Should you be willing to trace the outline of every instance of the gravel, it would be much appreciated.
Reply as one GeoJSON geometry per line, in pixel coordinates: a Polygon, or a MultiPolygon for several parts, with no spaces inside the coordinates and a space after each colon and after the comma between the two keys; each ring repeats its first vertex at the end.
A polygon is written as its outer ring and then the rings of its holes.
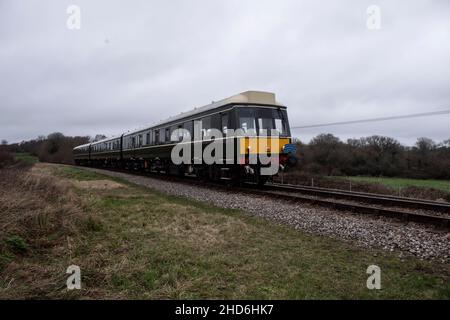
{"type": "Polygon", "coordinates": [[[405,253],[414,255],[422,259],[435,259],[446,263],[450,263],[450,239],[448,234],[429,229],[421,225],[416,225],[411,223],[407,225],[381,218],[370,217],[349,212],[336,211],[331,209],[300,203],[289,203],[284,200],[231,192],[224,190],[207,188],[194,184],[182,183],[118,172],[88,168],[93,171],[110,176],[121,178],[138,185],[152,188],[172,195],[185,197],[211,203],[220,207],[245,210],[249,214],[292,226],[296,229],[305,231],[309,233],[328,236],[334,238],[353,242],[363,247],[370,248],[381,248],[388,251],[398,251],[402,257],[405,253]]]}

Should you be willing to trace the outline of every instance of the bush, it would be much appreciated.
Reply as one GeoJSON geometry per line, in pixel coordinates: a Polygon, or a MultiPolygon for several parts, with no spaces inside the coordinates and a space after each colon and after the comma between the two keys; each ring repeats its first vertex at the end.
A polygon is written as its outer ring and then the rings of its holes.
{"type": "Polygon", "coordinates": [[[19,236],[14,235],[5,239],[5,242],[11,251],[15,253],[24,253],[28,251],[28,246],[25,240],[19,236]]]}
{"type": "Polygon", "coordinates": [[[14,163],[14,157],[7,151],[5,147],[1,146],[3,147],[0,147],[0,169],[4,168],[5,167],[14,163]]]}
{"type": "Polygon", "coordinates": [[[0,217],[0,254],[7,252],[21,253],[48,248],[54,243],[67,236],[78,232],[80,227],[86,224],[85,217],[81,208],[77,195],[73,192],[69,183],[63,180],[59,180],[53,177],[36,173],[32,171],[16,167],[0,170],[0,206],[2,210],[0,217]]]}

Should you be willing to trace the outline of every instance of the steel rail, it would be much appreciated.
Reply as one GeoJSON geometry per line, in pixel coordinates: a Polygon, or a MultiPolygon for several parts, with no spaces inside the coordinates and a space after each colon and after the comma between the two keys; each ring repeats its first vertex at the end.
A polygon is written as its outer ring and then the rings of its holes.
{"type": "Polygon", "coordinates": [[[356,201],[370,203],[375,203],[385,205],[404,207],[421,209],[446,213],[450,213],[450,203],[446,203],[434,201],[386,195],[370,193],[357,192],[335,189],[305,186],[278,184],[274,183],[263,186],[263,188],[269,190],[274,190],[306,194],[332,198],[346,199],[356,201]]]}

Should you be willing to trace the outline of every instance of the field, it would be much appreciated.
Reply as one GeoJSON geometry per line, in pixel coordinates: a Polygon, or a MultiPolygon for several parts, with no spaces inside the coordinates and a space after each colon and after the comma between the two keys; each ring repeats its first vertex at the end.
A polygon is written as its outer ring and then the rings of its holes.
{"type": "Polygon", "coordinates": [[[241,211],[224,209],[188,199],[170,196],[122,181],[68,166],[49,165],[38,163],[29,172],[1,173],[0,206],[2,210],[0,221],[0,298],[12,298],[167,299],[357,299],[450,299],[450,265],[408,257],[399,258],[398,254],[359,248],[352,244],[312,235],[249,216],[241,211]],[[67,291],[66,286],[66,268],[71,265],[80,265],[82,276],[82,290],[67,291]],[[366,289],[367,267],[373,264],[380,266],[382,273],[382,290],[370,290],[366,289]]]}
{"type": "Polygon", "coordinates": [[[372,183],[377,183],[395,189],[395,190],[411,187],[431,188],[449,192],[450,192],[450,180],[428,180],[414,179],[396,178],[392,178],[380,177],[382,178],[374,177],[349,177],[352,181],[372,183]]]}

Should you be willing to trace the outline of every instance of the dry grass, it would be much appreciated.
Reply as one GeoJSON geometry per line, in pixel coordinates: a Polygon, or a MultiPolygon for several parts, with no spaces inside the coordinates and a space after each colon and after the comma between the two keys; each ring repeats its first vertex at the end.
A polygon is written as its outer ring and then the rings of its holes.
{"type": "Polygon", "coordinates": [[[74,181],[74,183],[75,187],[86,190],[107,190],[114,189],[122,188],[126,187],[122,184],[113,181],[107,180],[97,180],[93,181],[74,181]]]}
{"type": "Polygon", "coordinates": [[[79,198],[73,190],[69,181],[56,178],[33,169],[22,168],[0,170],[0,271],[3,277],[0,281],[0,297],[5,298],[45,297],[46,293],[60,290],[61,278],[65,275],[54,265],[37,263],[33,260],[35,255],[54,257],[64,256],[68,249],[67,239],[72,236],[76,236],[82,230],[88,228],[90,218],[85,212],[79,198]]]}

